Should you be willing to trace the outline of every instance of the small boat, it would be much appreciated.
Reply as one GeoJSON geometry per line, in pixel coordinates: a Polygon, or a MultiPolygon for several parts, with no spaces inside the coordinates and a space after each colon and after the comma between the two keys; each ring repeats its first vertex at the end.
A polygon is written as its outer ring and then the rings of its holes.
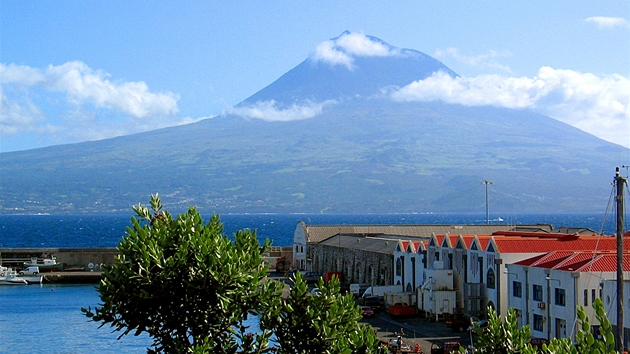
{"type": "Polygon", "coordinates": [[[19,276],[17,277],[24,280],[29,284],[41,284],[43,283],[43,279],[44,277],[40,275],[33,275],[29,276],[19,276]]]}
{"type": "Polygon", "coordinates": [[[5,267],[0,267],[0,285],[24,285],[28,284],[27,280],[21,277],[17,276],[17,274],[13,269],[5,267]]]}
{"type": "Polygon", "coordinates": [[[32,257],[30,261],[24,262],[24,266],[27,267],[32,266],[38,266],[41,272],[50,272],[64,269],[63,268],[63,263],[57,263],[56,259],[53,255],[49,258],[45,258],[41,260],[36,257],[32,257]]]}

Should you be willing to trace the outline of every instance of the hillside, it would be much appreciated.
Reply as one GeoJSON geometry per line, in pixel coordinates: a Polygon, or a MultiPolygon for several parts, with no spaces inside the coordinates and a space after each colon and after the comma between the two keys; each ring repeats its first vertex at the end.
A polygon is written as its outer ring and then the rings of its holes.
{"type": "Polygon", "coordinates": [[[329,67],[307,60],[239,105],[243,107],[272,99],[279,105],[287,107],[296,102],[334,100],[333,104],[324,106],[321,113],[309,119],[285,121],[269,121],[228,114],[192,124],[106,140],[0,154],[0,213],[86,213],[129,212],[130,205],[148,202],[149,194],[159,192],[170,210],[183,210],[190,204],[205,212],[317,212],[340,213],[391,212],[485,212],[484,179],[493,181],[490,197],[493,210],[509,212],[605,211],[619,153],[627,150],[548,117],[528,111],[488,107],[468,107],[438,103],[397,103],[377,93],[389,85],[400,86],[440,70],[456,75],[437,60],[420,53],[397,58],[358,58],[354,63],[357,69],[344,71],[339,67],[329,67]]]}

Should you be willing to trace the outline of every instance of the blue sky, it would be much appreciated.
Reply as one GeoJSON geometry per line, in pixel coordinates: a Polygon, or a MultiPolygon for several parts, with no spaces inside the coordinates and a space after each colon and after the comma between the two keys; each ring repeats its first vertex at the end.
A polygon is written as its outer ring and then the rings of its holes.
{"type": "Polygon", "coordinates": [[[321,54],[321,48],[336,49],[335,54],[365,55],[351,48],[371,34],[396,47],[419,50],[438,59],[462,76],[459,80],[437,76],[403,87],[391,97],[399,101],[436,100],[472,105],[486,104],[535,109],[607,140],[630,147],[630,1],[398,1],[393,4],[381,1],[231,1],[150,1],[0,1],[0,152],[106,138],[191,122],[220,114],[269,84],[309,57],[321,54]],[[354,34],[342,44],[328,41],[347,30],[354,34]]]}

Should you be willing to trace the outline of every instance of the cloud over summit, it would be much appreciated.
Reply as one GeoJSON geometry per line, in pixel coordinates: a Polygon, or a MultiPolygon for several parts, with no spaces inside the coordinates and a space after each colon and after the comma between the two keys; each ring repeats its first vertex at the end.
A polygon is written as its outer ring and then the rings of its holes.
{"type": "Polygon", "coordinates": [[[311,58],[312,61],[326,63],[333,66],[338,65],[346,66],[349,70],[353,70],[354,66],[354,58],[359,57],[376,57],[399,56],[407,55],[406,51],[391,47],[385,43],[374,39],[361,33],[354,33],[347,32],[336,38],[322,42],[316,48],[315,54],[311,58]]]}

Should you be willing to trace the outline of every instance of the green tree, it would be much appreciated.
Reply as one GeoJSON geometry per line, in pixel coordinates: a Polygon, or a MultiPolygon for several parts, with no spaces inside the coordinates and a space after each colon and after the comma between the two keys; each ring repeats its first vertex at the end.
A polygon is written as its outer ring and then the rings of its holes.
{"type": "MultiPolygon", "coordinates": [[[[606,315],[602,299],[596,299],[593,303],[597,319],[600,324],[600,331],[601,339],[596,338],[595,334],[583,307],[577,307],[579,329],[576,334],[574,344],[570,338],[552,339],[549,344],[544,344],[540,352],[547,354],[619,354],[615,349],[615,340],[612,326],[606,315]]],[[[474,344],[474,353],[515,353],[532,354],[538,351],[529,344],[531,330],[527,324],[519,329],[515,310],[511,308],[505,320],[501,318],[490,308],[488,309],[489,325],[485,330],[475,325],[474,330],[478,338],[474,344]]],[[[465,348],[460,348],[460,354],[466,353],[465,348]]]]}
{"type": "Polygon", "coordinates": [[[559,339],[555,338],[547,345],[543,345],[543,353],[590,354],[611,354],[618,353],[615,349],[615,339],[612,326],[606,314],[602,300],[598,298],[592,304],[595,311],[595,315],[600,324],[600,331],[601,339],[596,338],[588,317],[585,312],[584,307],[580,306],[577,309],[579,327],[576,336],[576,342],[575,344],[568,338],[559,339]]]}
{"type": "Polygon", "coordinates": [[[148,352],[165,352],[172,353],[192,351],[201,348],[212,348],[213,352],[234,353],[240,347],[251,352],[263,352],[271,333],[263,330],[252,338],[244,324],[245,320],[276,294],[278,285],[272,282],[261,282],[268,272],[263,265],[263,253],[269,248],[269,240],[261,247],[254,232],[248,230],[238,231],[234,236],[234,243],[223,232],[223,226],[216,214],[205,225],[200,215],[192,206],[186,213],[174,218],[168,211],[164,211],[159,196],[151,196],[151,209],[139,205],[133,209],[140,218],[132,218],[132,227],[127,227],[127,234],[118,245],[119,254],[112,265],[105,269],[103,279],[98,289],[103,304],[93,312],[89,309],[84,312],[102,325],[109,324],[117,331],[122,331],[121,337],[133,331],[137,335],[146,331],[153,340],[154,349],[148,352]]]}
{"type": "MultiPolygon", "coordinates": [[[[507,316],[504,318],[500,317],[490,306],[488,309],[488,326],[484,329],[475,324],[473,328],[476,335],[476,340],[474,343],[474,353],[485,354],[489,354],[493,353],[500,354],[514,353],[521,354],[532,354],[536,353],[536,349],[529,344],[531,332],[529,326],[518,327],[518,321],[515,309],[510,309],[507,316]]],[[[465,353],[464,348],[460,348],[460,353],[465,353]]]]}
{"type": "Polygon", "coordinates": [[[309,353],[317,354],[330,353],[360,354],[365,353],[384,353],[385,349],[381,345],[372,327],[359,324],[361,318],[360,309],[355,303],[351,293],[340,295],[340,281],[335,277],[326,284],[320,277],[318,284],[319,293],[311,294],[299,271],[295,278],[289,296],[276,302],[271,310],[261,320],[261,326],[272,329],[279,345],[278,354],[309,353]]]}
{"type": "Polygon", "coordinates": [[[372,328],[358,325],[359,310],[349,297],[339,296],[339,283],[321,284],[322,296],[310,296],[303,281],[298,277],[288,299],[281,298],[283,284],[277,281],[266,281],[268,271],[263,262],[263,255],[270,247],[269,239],[261,247],[254,232],[247,230],[236,231],[233,241],[223,234],[223,225],[217,215],[213,215],[208,223],[204,223],[199,213],[192,207],[185,213],[174,218],[169,212],[164,210],[159,197],[152,194],[149,208],[139,205],[133,208],[138,217],[132,217],[130,226],[117,248],[119,253],[113,264],[105,268],[98,290],[102,305],[94,309],[82,309],[86,315],[103,326],[108,325],[123,335],[147,333],[153,341],[150,353],[377,353],[378,341],[372,328]],[[255,331],[247,327],[247,320],[251,315],[261,316],[260,330],[255,331]],[[302,340],[325,350],[313,351],[311,347],[296,347],[302,340]],[[275,332],[278,339],[276,343],[269,342],[275,332]],[[297,322],[302,316],[306,321],[297,322]]]}

